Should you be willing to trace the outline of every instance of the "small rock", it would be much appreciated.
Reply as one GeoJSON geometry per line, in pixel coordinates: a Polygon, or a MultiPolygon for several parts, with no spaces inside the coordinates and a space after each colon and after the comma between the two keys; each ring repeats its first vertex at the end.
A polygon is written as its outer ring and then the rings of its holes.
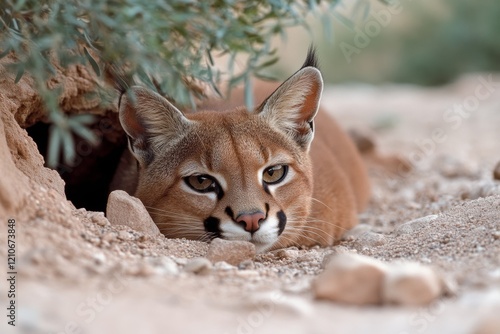
{"type": "Polygon", "coordinates": [[[496,231],[492,232],[492,234],[493,238],[497,240],[500,239],[500,231],[496,231]]]}
{"type": "Polygon", "coordinates": [[[134,239],[133,235],[127,231],[119,231],[118,234],[117,238],[124,241],[129,241],[134,239]]]}
{"type": "Polygon", "coordinates": [[[299,254],[299,251],[296,249],[280,249],[275,252],[276,256],[280,259],[292,259],[296,258],[299,254]]]}
{"type": "Polygon", "coordinates": [[[351,250],[344,246],[336,246],[332,248],[332,251],[324,255],[321,265],[321,268],[324,269],[329,262],[330,262],[331,258],[339,254],[347,254],[352,253],[352,250],[351,250]]]}
{"type": "Polygon", "coordinates": [[[500,186],[497,182],[489,180],[481,180],[470,185],[469,188],[461,193],[461,198],[465,200],[465,199],[472,200],[500,194],[500,186]]]}
{"type": "Polygon", "coordinates": [[[370,226],[366,224],[359,224],[354,227],[345,233],[344,234],[341,239],[344,241],[351,241],[355,240],[360,237],[360,236],[369,232],[372,230],[371,226],[370,226]]]}
{"type": "Polygon", "coordinates": [[[101,240],[108,243],[113,241],[117,239],[117,233],[115,232],[109,232],[107,233],[101,237],[101,240]]]}
{"type": "Polygon", "coordinates": [[[493,173],[493,178],[496,180],[500,180],[500,160],[495,167],[493,173]]]}
{"type": "Polygon", "coordinates": [[[417,263],[413,263],[409,262],[392,265],[386,276],[383,285],[382,296],[384,303],[389,303],[415,306],[428,304],[438,297],[442,294],[442,286],[440,277],[429,267],[424,266],[417,263]]]}
{"type": "Polygon", "coordinates": [[[244,241],[232,241],[215,238],[210,244],[207,253],[206,257],[213,263],[224,261],[232,265],[237,266],[240,262],[254,258],[256,253],[255,246],[251,243],[244,241]]]}
{"type": "Polygon", "coordinates": [[[242,261],[238,266],[238,269],[243,270],[252,270],[256,268],[255,263],[253,260],[244,260],[246,261],[242,261]]]}
{"type": "Polygon", "coordinates": [[[373,232],[367,232],[363,234],[362,234],[356,238],[353,245],[356,250],[361,251],[365,249],[368,249],[380,246],[386,244],[387,240],[385,236],[381,234],[373,232]]]}
{"type": "Polygon", "coordinates": [[[218,270],[219,271],[226,271],[235,270],[238,268],[224,261],[219,261],[214,264],[214,269],[218,270]]]}
{"type": "Polygon", "coordinates": [[[103,212],[94,212],[91,217],[92,222],[100,226],[105,226],[110,224],[107,218],[105,217],[103,212]]]}
{"type": "Polygon", "coordinates": [[[372,304],[377,304],[381,302],[381,290],[386,270],[386,266],[381,262],[365,256],[354,254],[338,254],[332,257],[326,265],[325,271],[319,275],[313,284],[313,289],[315,297],[319,299],[327,299],[340,302],[359,305],[372,304]]]}
{"type": "Polygon", "coordinates": [[[151,218],[145,207],[139,199],[132,196],[121,190],[117,190],[110,193],[108,200],[106,211],[109,222],[113,225],[126,225],[137,231],[153,236],[159,235],[160,231],[151,218]]]}
{"type": "Polygon", "coordinates": [[[212,268],[212,264],[207,258],[201,257],[200,257],[189,260],[184,267],[184,271],[192,273],[199,274],[203,275],[209,273],[212,268]]]}
{"type": "Polygon", "coordinates": [[[397,235],[410,234],[414,233],[419,230],[426,226],[430,223],[438,218],[438,215],[430,215],[423,217],[412,220],[401,225],[395,229],[396,236],[397,235]]]}
{"type": "Polygon", "coordinates": [[[317,252],[311,251],[310,251],[303,254],[296,258],[296,262],[300,263],[301,262],[316,262],[318,257],[317,252]]]}
{"type": "Polygon", "coordinates": [[[94,253],[92,256],[95,262],[95,264],[99,265],[104,264],[106,260],[106,256],[102,253],[100,252],[96,252],[98,253],[94,253]]]}
{"type": "Polygon", "coordinates": [[[171,258],[179,265],[184,266],[190,261],[186,258],[183,258],[173,257],[171,258]]]}
{"type": "MultiPolygon", "coordinates": [[[[141,243],[145,242],[151,238],[149,235],[139,234],[138,235],[136,240],[141,243]]],[[[138,244],[138,247],[143,248],[147,247],[143,244],[138,244]]]]}
{"type": "Polygon", "coordinates": [[[179,273],[179,269],[177,265],[174,260],[169,257],[165,256],[158,257],[150,257],[145,259],[146,264],[153,266],[153,273],[159,275],[176,275],[179,273]]]}
{"type": "Polygon", "coordinates": [[[474,172],[472,168],[462,161],[456,159],[449,156],[443,156],[436,159],[435,164],[436,162],[436,170],[440,170],[441,174],[445,177],[449,178],[472,177],[474,176],[474,172]]]}

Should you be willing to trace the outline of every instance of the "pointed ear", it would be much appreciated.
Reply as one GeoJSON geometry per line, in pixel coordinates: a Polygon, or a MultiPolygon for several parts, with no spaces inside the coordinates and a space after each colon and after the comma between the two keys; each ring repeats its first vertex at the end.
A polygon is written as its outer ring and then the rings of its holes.
{"type": "Polygon", "coordinates": [[[133,86],[126,93],[121,96],[119,107],[119,118],[121,124],[129,138],[129,148],[140,164],[147,165],[154,159],[155,154],[178,140],[186,132],[190,125],[190,121],[173,105],[166,99],[160,95],[143,87],[133,86]]]}
{"type": "Polygon", "coordinates": [[[314,129],[313,120],[318,110],[323,87],[323,81],[320,71],[316,68],[308,66],[301,69],[283,83],[271,96],[267,98],[256,111],[271,124],[284,132],[296,141],[298,145],[307,151],[309,148],[314,135],[314,129]]]}

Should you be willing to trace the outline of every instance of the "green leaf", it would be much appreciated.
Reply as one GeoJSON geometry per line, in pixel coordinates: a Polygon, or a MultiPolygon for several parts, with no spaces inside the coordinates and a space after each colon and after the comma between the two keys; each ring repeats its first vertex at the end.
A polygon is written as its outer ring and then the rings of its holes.
{"type": "Polygon", "coordinates": [[[74,163],[73,162],[75,158],[75,145],[72,133],[67,129],[61,129],[61,144],[62,142],[64,161],[68,164],[74,163]]]}
{"type": "Polygon", "coordinates": [[[351,20],[347,18],[343,15],[335,11],[331,13],[338,21],[352,31],[354,30],[354,24],[351,20]]]}
{"type": "Polygon", "coordinates": [[[156,91],[157,89],[155,85],[148,74],[146,72],[143,67],[144,66],[139,66],[137,69],[137,74],[142,82],[146,84],[149,88],[156,91]]]}
{"type": "Polygon", "coordinates": [[[250,111],[252,111],[254,107],[252,81],[250,76],[248,72],[244,77],[245,82],[244,91],[245,104],[246,108],[250,111]]]}
{"type": "Polygon", "coordinates": [[[90,114],[80,114],[78,115],[73,115],[69,117],[68,122],[71,126],[82,125],[88,125],[93,123],[96,121],[96,117],[94,115],[90,114]]]}
{"type": "Polygon", "coordinates": [[[279,61],[279,57],[275,57],[261,64],[256,68],[258,69],[262,69],[270,66],[273,65],[279,61]]]}
{"type": "Polygon", "coordinates": [[[328,15],[329,14],[323,14],[322,16],[321,14],[321,19],[323,30],[324,35],[325,37],[328,41],[333,43],[334,38],[333,37],[333,30],[332,21],[328,15]]]}
{"type": "Polygon", "coordinates": [[[214,61],[212,57],[211,52],[210,50],[207,50],[207,55],[209,62],[211,66],[214,66],[214,61]]]}
{"type": "Polygon", "coordinates": [[[245,80],[247,75],[247,73],[243,73],[235,77],[232,77],[229,82],[229,84],[232,88],[233,87],[237,85],[241,82],[245,80]]]}
{"type": "Polygon", "coordinates": [[[97,76],[101,77],[101,71],[99,66],[95,59],[93,58],[89,52],[86,47],[84,47],[84,51],[85,55],[87,58],[97,76]]]}
{"type": "Polygon", "coordinates": [[[264,74],[259,72],[256,72],[254,73],[255,77],[256,77],[265,81],[278,81],[278,78],[272,75],[268,74],[264,74]]]}
{"type": "Polygon", "coordinates": [[[62,129],[53,124],[49,129],[48,154],[47,152],[47,165],[52,168],[56,167],[59,161],[60,152],[62,141],[61,137],[61,133],[62,129]]]}
{"type": "Polygon", "coordinates": [[[76,126],[72,128],[73,132],[82,138],[88,141],[89,143],[93,145],[97,145],[99,141],[98,138],[95,133],[91,130],[83,126],[76,126]]]}
{"type": "Polygon", "coordinates": [[[22,66],[21,64],[18,70],[16,75],[14,83],[15,81],[16,85],[21,79],[23,76],[25,72],[25,68],[24,63],[22,66]]]}
{"type": "Polygon", "coordinates": [[[222,97],[223,96],[219,89],[214,81],[210,81],[210,84],[212,88],[218,96],[218,97],[222,97]]]}

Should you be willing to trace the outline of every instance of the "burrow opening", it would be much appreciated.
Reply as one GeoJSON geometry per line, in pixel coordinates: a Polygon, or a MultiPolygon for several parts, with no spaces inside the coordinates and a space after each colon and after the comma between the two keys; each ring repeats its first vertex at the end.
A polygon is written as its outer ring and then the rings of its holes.
{"type": "MultiPolygon", "coordinates": [[[[127,146],[126,136],[119,122],[117,113],[109,111],[102,115],[95,115],[95,120],[89,127],[99,141],[94,145],[79,136],[73,135],[75,146],[75,159],[70,163],[64,162],[61,155],[58,165],[54,168],[65,182],[65,189],[66,197],[78,208],[84,208],[90,211],[105,211],[110,185],[119,163],[120,158],[127,146]]],[[[37,145],[40,153],[46,160],[51,125],[44,122],[38,122],[26,129],[37,145]]]]}

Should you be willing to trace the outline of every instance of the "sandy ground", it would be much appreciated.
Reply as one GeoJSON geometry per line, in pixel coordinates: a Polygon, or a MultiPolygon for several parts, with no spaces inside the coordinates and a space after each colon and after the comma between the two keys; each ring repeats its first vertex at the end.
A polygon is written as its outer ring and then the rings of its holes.
{"type": "MultiPolygon", "coordinates": [[[[399,154],[413,165],[413,170],[407,174],[390,174],[377,168],[372,168],[373,198],[367,211],[360,215],[361,226],[356,230],[376,232],[376,240],[364,238],[364,233],[349,235],[337,246],[386,261],[413,260],[435,268],[456,285],[455,293],[424,307],[374,306],[358,307],[313,300],[310,286],[316,275],[322,271],[320,262],[334,248],[292,249],[284,255],[278,252],[262,254],[238,267],[218,263],[208,274],[196,275],[182,270],[189,259],[205,255],[208,246],[200,242],[149,237],[123,226],[111,226],[97,215],[81,210],[68,211],[67,206],[44,208],[42,198],[51,197],[45,188],[35,192],[30,210],[47,210],[53,219],[41,218],[17,223],[18,246],[17,327],[8,326],[4,314],[0,323],[0,333],[185,333],[189,332],[236,333],[500,333],[500,182],[492,180],[492,172],[500,157],[500,84],[488,84],[488,74],[467,76],[447,87],[430,89],[408,86],[343,86],[327,87],[322,103],[345,127],[359,129],[376,139],[380,151],[399,154]],[[413,219],[435,215],[422,221],[413,219]]],[[[0,303],[5,314],[7,280],[1,279],[0,303]]],[[[5,258],[5,247],[0,253],[5,258]]]]}

